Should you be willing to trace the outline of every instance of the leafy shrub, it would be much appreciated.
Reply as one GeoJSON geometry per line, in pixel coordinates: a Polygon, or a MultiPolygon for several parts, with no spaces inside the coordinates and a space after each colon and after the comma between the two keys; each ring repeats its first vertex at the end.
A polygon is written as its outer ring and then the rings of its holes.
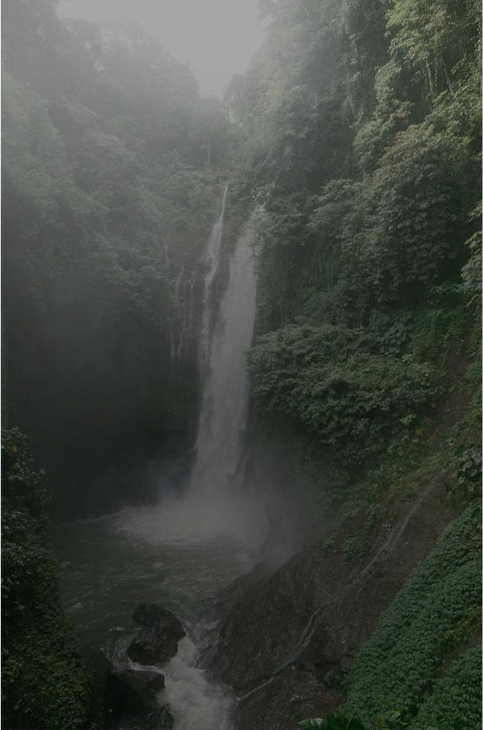
{"type": "Polygon", "coordinates": [[[418,712],[414,728],[436,727],[440,730],[481,730],[481,670],[482,656],[481,647],[476,647],[466,651],[459,659],[452,663],[444,674],[435,684],[430,695],[422,704],[418,712]]]}
{"type": "Polygon", "coordinates": [[[35,470],[25,437],[17,428],[2,430],[2,592],[3,596],[2,655],[2,711],[5,727],[27,730],[79,730],[87,725],[88,691],[78,641],[62,610],[56,566],[47,533],[48,524],[45,509],[47,499],[43,473],[35,470]]]}
{"type": "Polygon", "coordinates": [[[429,556],[413,574],[382,616],[374,632],[355,660],[348,676],[349,689],[345,709],[359,713],[364,720],[370,721],[378,712],[397,707],[404,711],[414,710],[422,701],[427,685],[437,677],[439,663],[448,649],[448,633],[460,624],[473,608],[480,605],[481,587],[481,567],[478,549],[479,545],[480,509],[476,503],[470,507],[448,527],[429,556]]]}
{"type": "Polygon", "coordinates": [[[303,721],[299,723],[302,730],[314,730],[318,729],[323,730],[365,730],[363,723],[358,718],[345,716],[341,711],[337,711],[336,713],[328,715],[326,719],[312,719],[303,721]]]}
{"type": "Polygon", "coordinates": [[[36,581],[36,575],[45,560],[47,549],[44,538],[46,523],[45,509],[48,499],[44,484],[43,472],[34,470],[32,458],[29,453],[25,436],[16,428],[2,430],[2,583],[3,615],[7,620],[6,632],[8,632],[8,619],[24,609],[36,581]]]}
{"type": "Polygon", "coordinates": [[[372,354],[362,347],[357,331],[329,325],[315,326],[309,324],[301,326],[290,325],[261,337],[253,349],[249,360],[252,379],[252,392],[255,400],[265,412],[278,413],[294,418],[305,428],[313,433],[320,446],[330,447],[341,457],[355,463],[361,462],[381,450],[388,440],[412,423],[418,414],[425,410],[438,391],[432,379],[429,365],[414,362],[410,357],[394,358],[372,354]]]}
{"type": "Polygon", "coordinates": [[[401,713],[397,711],[384,715],[378,715],[374,723],[363,723],[361,719],[353,715],[348,716],[339,709],[336,713],[328,715],[326,719],[312,719],[303,721],[299,723],[300,727],[304,730],[314,730],[317,728],[324,730],[395,730],[407,725],[403,720],[401,713]]]}
{"type": "Polygon", "coordinates": [[[457,447],[451,463],[455,470],[455,476],[447,483],[447,490],[459,501],[468,501],[481,495],[482,479],[482,450],[480,444],[462,444],[457,447]]]}

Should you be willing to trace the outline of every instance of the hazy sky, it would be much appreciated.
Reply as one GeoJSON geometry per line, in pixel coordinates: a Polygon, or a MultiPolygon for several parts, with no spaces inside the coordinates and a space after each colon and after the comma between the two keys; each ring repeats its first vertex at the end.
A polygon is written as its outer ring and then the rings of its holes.
{"type": "Polygon", "coordinates": [[[87,20],[117,20],[130,22],[135,19],[177,59],[190,62],[203,94],[220,96],[233,74],[245,71],[253,54],[259,47],[263,38],[263,30],[257,20],[256,0],[60,0],[59,9],[60,15],[81,17],[87,20]]]}

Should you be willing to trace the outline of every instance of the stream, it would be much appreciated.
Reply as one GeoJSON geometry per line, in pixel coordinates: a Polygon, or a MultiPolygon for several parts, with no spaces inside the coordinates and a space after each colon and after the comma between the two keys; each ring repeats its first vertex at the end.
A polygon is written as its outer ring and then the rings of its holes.
{"type": "Polygon", "coordinates": [[[58,526],[54,538],[60,565],[65,604],[78,631],[93,643],[98,644],[117,667],[132,665],[124,654],[136,628],[130,616],[138,603],[158,603],[173,612],[184,624],[188,636],[179,643],[177,655],[161,670],[165,678],[165,688],[159,698],[161,704],[169,704],[175,723],[174,730],[233,730],[236,726],[235,698],[228,688],[210,682],[196,663],[197,652],[213,633],[203,617],[216,592],[253,567],[260,547],[267,538],[268,526],[265,509],[246,485],[244,477],[244,443],[249,391],[246,357],[251,345],[254,327],[256,283],[252,253],[253,233],[249,224],[242,232],[231,255],[227,287],[218,305],[213,306],[213,287],[221,256],[224,215],[227,192],[225,188],[220,214],[212,229],[205,251],[205,278],[199,352],[203,396],[196,445],[196,455],[187,490],[182,498],[161,501],[157,506],[131,507],[112,515],[58,526]]]}
{"type": "Polygon", "coordinates": [[[196,665],[196,646],[201,642],[208,628],[203,617],[217,591],[253,567],[256,557],[243,543],[228,536],[206,538],[199,541],[162,540],[154,518],[159,509],[152,506],[129,509],[101,518],[61,524],[55,528],[54,541],[60,565],[61,581],[65,606],[78,633],[99,647],[119,667],[131,664],[124,653],[137,627],[131,616],[137,603],[158,603],[172,611],[184,624],[188,636],[179,643],[178,654],[166,665],[159,669],[165,677],[166,687],[160,694],[160,704],[169,704],[175,721],[175,730],[232,730],[234,726],[235,699],[229,689],[209,681],[196,665]]]}

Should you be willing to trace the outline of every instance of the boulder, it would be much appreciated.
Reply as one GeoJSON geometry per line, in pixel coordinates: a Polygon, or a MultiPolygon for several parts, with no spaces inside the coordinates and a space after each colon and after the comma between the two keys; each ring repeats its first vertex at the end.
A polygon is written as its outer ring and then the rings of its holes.
{"type": "Polygon", "coordinates": [[[181,622],[169,611],[157,605],[139,604],[133,614],[133,619],[145,627],[135,637],[127,649],[127,655],[134,662],[145,665],[165,663],[177,653],[178,641],[186,635],[181,622]]]}
{"type": "Polygon", "coordinates": [[[109,677],[112,671],[112,664],[100,650],[101,649],[81,639],[80,643],[85,671],[87,681],[89,689],[89,727],[93,730],[105,727],[110,715],[111,708],[110,699],[110,694],[108,691],[109,677]]]}
{"type": "Polygon", "coordinates": [[[146,726],[147,730],[172,730],[174,723],[174,719],[169,711],[168,707],[165,706],[152,713],[148,716],[146,726]]]}
{"type": "Polygon", "coordinates": [[[148,688],[155,692],[161,691],[165,686],[165,680],[164,675],[158,672],[152,671],[143,671],[138,673],[146,680],[148,688]]]}
{"type": "Polygon", "coordinates": [[[164,687],[164,677],[156,672],[143,672],[127,669],[111,673],[109,680],[109,688],[116,714],[145,714],[150,711],[157,711],[159,706],[156,700],[156,692],[164,687]]]}
{"type": "Polygon", "coordinates": [[[151,604],[141,603],[136,607],[132,615],[133,620],[145,627],[161,629],[169,633],[170,638],[181,639],[186,635],[181,623],[172,612],[156,604],[151,604]]]}

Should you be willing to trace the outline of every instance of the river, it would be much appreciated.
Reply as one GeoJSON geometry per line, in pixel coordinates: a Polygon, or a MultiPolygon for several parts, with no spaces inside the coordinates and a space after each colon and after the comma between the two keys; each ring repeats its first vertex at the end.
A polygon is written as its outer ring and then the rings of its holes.
{"type": "Polygon", "coordinates": [[[150,506],[127,509],[105,517],[62,524],[56,527],[54,541],[59,562],[65,606],[78,632],[100,648],[120,667],[129,663],[124,652],[137,627],[131,616],[136,605],[141,602],[158,603],[171,610],[184,623],[188,636],[180,642],[177,656],[161,669],[167,685],[159,698],[161,704],[169,704],[175,720],[175,730],[232,730],[235,726],[235,699],[229,689],[209,681],[204,672],[196,666],[196,647],[203,641],[209,627],[204,617],[217,591],[253,567],[256,557],[244,543],[228,536],[209,537],[198,541],[175,539],[165,541],[156,526],[156,515],[161,516],[161,509],[150,506]]]}
{"type": "Polygon", "coordinates": [[[249,225],[241,234],[230,259],[228,283],[218,308],[213,309],[213,285],[219,266],[222,247],[223,223],[227,192],[225,188],[220,216],[214,225],[206,247],[205,260],[206,270],[200,340],[200,365],[203,395],[196,445],[196,455],[187,491],[182,498],[161,501],[157,506],[133,507],[109,516],[57,526],[55,539],[66,606],[79,632],[101,647],[118,667],[129,663],[125,651],[135,630],[131,615],[137,603],[158,603],[172,611],[184,624],[188,636],[179,643],[178,653],[162,670],[166,684],[159,702],[169,704],[175,721],[175,730],[232,730],[235,726],[235,699],[230,690],[210,681],[196,664],[197,650],[213,633],[204,618],[216,592],[253,567],[259,547],[268,536],[265,510],[244,480],[244,447],[249,389],[246,358],[253,337],[256,285],[252,253],[253,234],[249,225]]]}

